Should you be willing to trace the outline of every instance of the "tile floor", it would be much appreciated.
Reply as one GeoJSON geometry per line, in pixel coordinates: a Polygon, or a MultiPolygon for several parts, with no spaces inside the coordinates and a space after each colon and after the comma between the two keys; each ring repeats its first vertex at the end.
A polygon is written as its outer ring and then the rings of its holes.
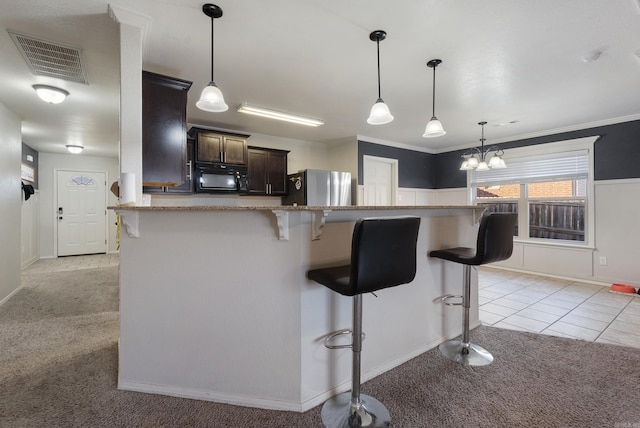
{"type": "MultiPolygon", "coordinates": [[[[624,295],[609,292],[608,287],[546,277],[482,267],[479,271],[479,288],[480,320],[485,325],[599,342],[630,346],[640,348],[640,296],[624,295]]],[[[65,271],[100,267],[117,266],[119,262],[119,254],[99,254],[39,260],[22,271],[26,273],[65,271]]]]}
{"type": "Polygon", "coordinates": [[[67,271],[114,266],[119,266],[119,253],[112,253],[110,254],[98,254],[75,256],[70,256],[38,260],[21,271],[24,273],[37,273],[63,271],[67,271]]]}
{"type": "Polygon", "coordinates": [[[640,295],[625,295],[609,292],[609,287],[547,277],[525,274],[482,267],[479,271],[479,289],[480,321],[485,325],[598,342],[630,346],[640,348],[640,295]]]}

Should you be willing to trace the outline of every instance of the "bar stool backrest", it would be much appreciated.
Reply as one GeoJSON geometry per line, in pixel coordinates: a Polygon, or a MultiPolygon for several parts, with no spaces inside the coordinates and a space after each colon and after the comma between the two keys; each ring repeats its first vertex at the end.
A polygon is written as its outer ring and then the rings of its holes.
{"type": "Polygon", "coordinates": [[[416,254],[417,240],[420,222],[420,217],[391,217],[389,218],[367,218],[358,220],[354,228],[352,240],[350,281],[351,292],[347,295],[355,295],[374,291],[411,282],[415,278],[416,270],[416,254]]]}
{"type": "Polygon", "coordinates": [[[482,217],[478,232],[476,254],[472,263],[466,263],[472,265],[480,265],[508,259],[512,255],[513,249],[513,238],[515,227],[517,220],[517,214],[513,213],[489,213],[482,217]]]}

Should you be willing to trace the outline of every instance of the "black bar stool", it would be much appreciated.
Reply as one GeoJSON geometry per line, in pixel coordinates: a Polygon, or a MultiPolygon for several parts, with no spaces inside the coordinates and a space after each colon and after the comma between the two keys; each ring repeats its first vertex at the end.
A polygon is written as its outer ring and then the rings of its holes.
{"type": "Polygon", "coordinates": [[[462,340],[451,340],[440,344],[439,348],[442,354],[452,360],[466,365],[479,366],[490,364],[493,360],[493,356],[485,349],[469,342],[469,322],[471,266],[476,266],[508,259],[512,255],[513,247],[513,236],[518,215],[514,213],[491,213],[483,216],[480,223],[477,239],[476,249],[461,247],[431,251],[428,256],[443,259],[464,265],[463,296],[450,295],[444,296],[441,300],[447,305],[463,305],[463,323],[462,340]],[[447,301],[452,298],[461,298],[463,302],[451,303],[447,301]]]}
{"type": "Polygon", "coordinates": [[[315,269],[308,271],[308,278],[321,284],[340,294],[353,297],[353,322],[352,331],[344,330],[334,333],[326,339],[325,344],[329,348],[352,347],[352,392],[340,394],[324,403],[321,413],[323,423],[328,427],[388,427],[390,423],[390,415],[385,406],[374,398],[360,393],[360,386],[362,334],[362,294],[411,282],[416,275],[416,249],[420,218],[414,217],[388,217],[386,218],[367,218],[358,220],[355,225],[352,238],[351,263],[343,266],[315,269]],[[328,344],[332,338],[345,333],[352,333],[352,344],[339,346],[328,344]]]}

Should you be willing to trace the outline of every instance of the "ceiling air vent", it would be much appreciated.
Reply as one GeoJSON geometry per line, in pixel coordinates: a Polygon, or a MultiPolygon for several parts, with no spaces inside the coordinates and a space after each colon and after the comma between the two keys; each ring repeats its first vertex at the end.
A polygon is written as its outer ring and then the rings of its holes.
{"type": "Polygon", "coordinates": [[[28,66],[34,75],[51,77],[73,82],[80,83],[88,85],[81,49],[54,43],[17,33],[9,30],[9,33],[28,66]]]}

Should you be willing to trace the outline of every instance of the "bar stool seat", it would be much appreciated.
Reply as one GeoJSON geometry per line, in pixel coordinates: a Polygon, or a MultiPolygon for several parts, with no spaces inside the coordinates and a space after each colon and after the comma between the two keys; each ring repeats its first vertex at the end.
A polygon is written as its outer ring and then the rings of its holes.
{"type": "Polygon", "coordinates": [[[309,270],[307,274],[308,278],[321,284],[342,295],[353,297],[353,321],[352,330],[342,330],[329,335],[324,345],[331,349],[348,347],[352,348],[352,386],[351,393],[340,394],[328,400],[322,407],[321,414],[324,425],[328,427],[390,427],[390,415],[385,406],[374,398],[360,393],[361,356],[362,340],[362,294],[400,285],[413,281],[416,273],[416,249],[420,218],[414,217],[387,217],[385,218],[367,218],[358,220],[355,225],[352,238],[350,264],[341,266],[309,270]],[[348,345],[330,345],[330,339],[344,333],[352,333],[352,343],[348,345]]]}
{"type": "Polygon", "coordinates": [[[512,255],[513,247],[513,236],[518,215],[514,213],[489,213],[482,217],[478,232],[476,248],[458,247],[431,251],[428,256],[438,258],[464,265],[463,296],[447,295],[442,298],[443,303],[450,306],[457,305],[463,306],[463,331],[461,340],[452,340],[442,343],[439,347],[441,353],[451,360],[467,365],[478,366],[490,364],[493,360],[493,356],[485,349],[469,341],[470,280],[471,266],[476,266],[508,259],[512,255]],[[462,302],[451,303],[450,298],[462,298],[462,302]]]}

